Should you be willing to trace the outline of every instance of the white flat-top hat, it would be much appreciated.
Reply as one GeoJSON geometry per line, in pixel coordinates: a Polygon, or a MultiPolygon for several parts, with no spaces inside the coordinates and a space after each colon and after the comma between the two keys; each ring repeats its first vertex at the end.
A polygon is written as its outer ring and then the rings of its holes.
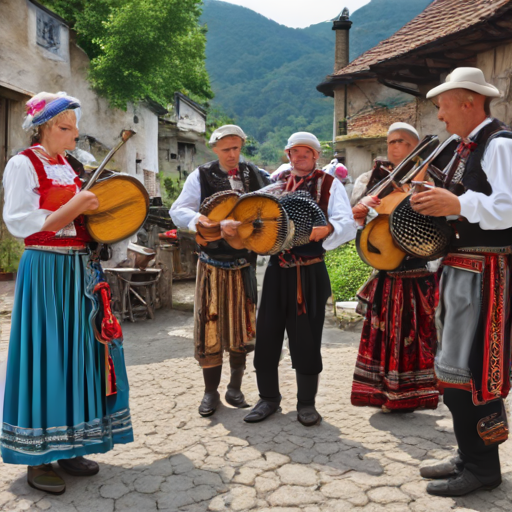
{"type": "Polygon", "coordinates": [[[486,82],[483,72],[479,68],[467,67],[455,68],[447,77],[444,83],[436,87],[428,92],[426,98],[432,98],[449,90],[461,88],[470,90],[487,97],[500,97],[500,92],[495,86],[486,82]]]}
{"type": "Polygon", "coordinates": [[[223,138],[229,136],[237,136],[241,138],[244,143],[246,141],[247,137],[243,130],[239,126],[235,125],[225,125],[220,127],[213,132],[209,141],[209,144],[213,145],[214,144],[223,138]]]}
{"type": "Polygon", "coordinates": [[[387,135],[389,135],[394,132],[399,130],[403,130],[411,133],[412,134],[419,140],[419,134],[415,128],[411,125],[407,123],[403,122],[396,122],[392,124],[391,124],[388,130],[387,135]]]}

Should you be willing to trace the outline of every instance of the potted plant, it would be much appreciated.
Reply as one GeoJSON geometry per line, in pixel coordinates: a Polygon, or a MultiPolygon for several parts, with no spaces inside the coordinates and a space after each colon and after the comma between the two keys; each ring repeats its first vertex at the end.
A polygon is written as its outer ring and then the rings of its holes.
{"type": "Polygon", "coordinates": [[[23,243],[12,237],[6,237],[0,241],[0,281],[6,281],[14,279],[24,247],[23,243]]]}

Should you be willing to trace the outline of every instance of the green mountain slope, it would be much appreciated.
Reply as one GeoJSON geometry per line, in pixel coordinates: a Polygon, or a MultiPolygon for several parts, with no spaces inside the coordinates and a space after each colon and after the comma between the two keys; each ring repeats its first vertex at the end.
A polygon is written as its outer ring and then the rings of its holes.
{"type": "MultiPolygon", "coordinates": [[[[201,21],[207,25],[207,66],[215,96],[213,104],[219,106],[236,120],[249,134],[261,143],[267,142],[266,146],[280,147],[293,130],[313,131],[323,140],[330,140],[332,136],[332,118],[333,102],[316,91],[316,85],[332,72],[334,59],[334,33],[331,29],[331,22],[320,23],[304,29],[293,29],[277,23],[249,9],[217,0],[205,0],[201,21]]],[[[351,32],[351,59],[375,45],[381,40],[388,37],[425,8],[432,0],[372,0],[369,4],[354,12],[351,18],[354,23],[351,32]]]]}

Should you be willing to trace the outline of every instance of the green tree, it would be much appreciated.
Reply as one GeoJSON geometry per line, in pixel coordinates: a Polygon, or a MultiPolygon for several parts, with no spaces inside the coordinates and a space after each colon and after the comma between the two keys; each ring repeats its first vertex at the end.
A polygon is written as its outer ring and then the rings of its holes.
{"type": "Polygon", "coordinates": [[[92,86],[102,95],[109,99],[112,105],[124,109],[128,101],[137,102],[148,98],[165,105],[171,102],[175,91],[193,94],[205,100],[213,97],[205,64],[206,30],[197,23],[201,12],[201,0],[45,0],[46,5],[68,20],[78,35],[78,41],[91,59],[89,75],[92,86]]]}

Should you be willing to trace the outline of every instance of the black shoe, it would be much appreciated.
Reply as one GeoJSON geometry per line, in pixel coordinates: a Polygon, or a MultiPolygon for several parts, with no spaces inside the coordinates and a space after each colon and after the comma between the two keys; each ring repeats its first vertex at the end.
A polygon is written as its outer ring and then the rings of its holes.
{"type": "Polygon", "coordinates": [[[451,497],[456,497],[463,496],[480,489],[489,491],[497,487],[501,484],[501,477],[489,484],[484,484],[479,481],[476,476],[466,469],[464,469],[463,472],[447,480],[442,480],[431,482],[427,485],[427,493],[434,496],[451,497]]]}
{"type": "Polygon", "coordinates": [[[312,426],[316,425],[320,423],[322,419],[321,415],[316,410],[315,406],[303,406],[297,413],[297,418],[300,423],[305,426],[312,426]]]}
{"type": "Polygon", "coordinates": [[[220,403],[220,396],[217,390],[213,392],[209,392],[204,394],[203,398],[199,407],[199,414],[204,417],[207,417],[213,415],[220,403]]]}
{"type": "Polygon", "coordinates": [[[241,390],[231,389],[229,385],[225,395],[225,399],[228,404],[234,407],[241,408],[247,408],[251,406],[245,401],[244,395],[241,390]]]}
{"type": "Polygon", "coordinates": [[[58,460],[58,463],[61,468],[69,474],[80,477],[81,476],[91,476],[96,475],[99,471],[99,465],[94,461],[85,458],[80,456],[74,458],[58,460]]]}
{"type": "Polygon", "coordinates": [[[270,402],[260,399],[254,407],[249,414],[244,417],[244,421],[250,423],[254,423],[262,421],[273,414],[281,411],[280,402],[270,402]]]}
{"type": "Polygon", "coordinates": [[[420,474],[423,478],[432,479],[443,479],[451,477],[456,476],[461,473],[464,467],[464,464],[460,456],[456,455],[450,459],[437,463],[437,464],[420,468],[420,474]]]}

